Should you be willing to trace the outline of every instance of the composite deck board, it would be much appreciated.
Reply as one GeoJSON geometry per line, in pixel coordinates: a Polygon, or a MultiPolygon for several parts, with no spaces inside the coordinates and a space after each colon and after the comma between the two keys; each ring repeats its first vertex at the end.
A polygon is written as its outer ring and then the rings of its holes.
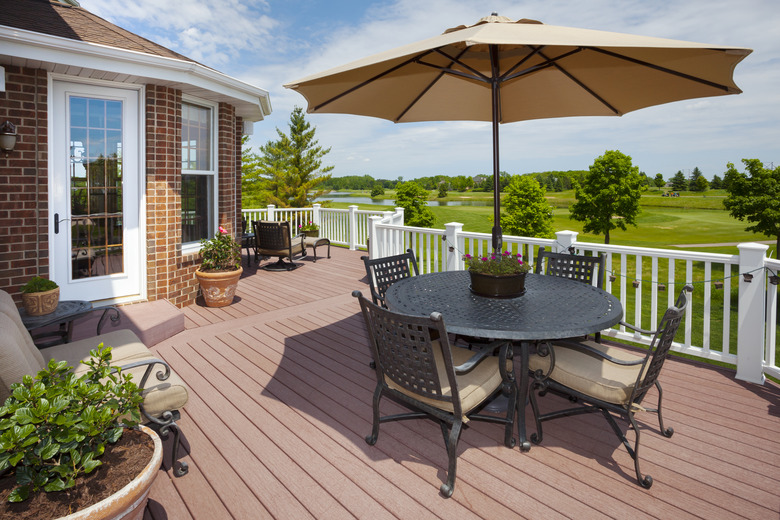
{"type": "MultiPolygon", "coordinates": [[[[440,428],[429,420],[382,424],[377,444],[369,447],[363,439],[371,430],[371,400],[376,381],[363,320],[351,290],[369,293],[360,252],[333,247],[329,258],[299,260],[304,266],[291,272],[269,272],[246,266],[233,305],[213,310],[197,304],[184,309],[187,330],[153,347],[190,386],[190,398],[180,422],[185,439],[183,460],[190,464],[190,474],[177,479],[165,468],[152,489],[145,519],[182,518],[377,518],[649,518],[780,518],[780,388],[772,382],[759,386],[735,380],[733,371],[672,357],[662,371],[665,426],[676,429],[673,438],[661,437],[655,414],[639,413],[641,470],[654,478],[654,486],[648,491],[636,485],[633,462],[599,413],[545,422],[543,443],[526,453],[503,446],[503,427],[497,424],[472,421],[461,436],[455,494],[447,501],[437,493],[445,476],[447,460],[440,428]]],[[[563,399],[550,395],[538,399],[544,411],[568,405],[563,399]]],[[[382,413],[401,411],[400,405],[383,399],[382,413]]],[[[529,409],[525,412],[529,433],[535,429],[529,409]]],[[[653,407],[657,397],[653,390],[644,403],[653,407]]]]}

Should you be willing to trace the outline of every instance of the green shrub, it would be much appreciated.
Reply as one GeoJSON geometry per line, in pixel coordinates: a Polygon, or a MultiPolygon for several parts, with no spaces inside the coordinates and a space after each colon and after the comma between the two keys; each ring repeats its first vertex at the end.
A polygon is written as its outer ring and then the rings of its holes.
{"type": "Polygon", "coordinates": [[[131,380],[132,376],[111,365],[111,347],[103,348],[102,342],[97,349],[90,351],[91,360],[84,362],[90,370],[79,377],[73,374],[66,362],[50,360],[46,369],[39,372],[36,377],[24,376],[22,382],[11,385],[12,394],[0,408],[0,472],[13,467],[17,486],[9,496],[9,502],[19,502],[27,499],[31,493],[42,489],[48,492],[59,491],[73,487],[78,477],[91,472],[101,465],[99,458],[104,452],[107,443],[114,443],[122,436],[123,428],[137,425],[140,420],[139,405],[142,401],[141,391],[131,380]]]}
{"type": "Polygon", "coordinates": [[[55,289],[59,286],[57,283],[51,280],[36,276],[31,279],[20,289],[22,293],[32,293],[43,292],[55,289]]]}

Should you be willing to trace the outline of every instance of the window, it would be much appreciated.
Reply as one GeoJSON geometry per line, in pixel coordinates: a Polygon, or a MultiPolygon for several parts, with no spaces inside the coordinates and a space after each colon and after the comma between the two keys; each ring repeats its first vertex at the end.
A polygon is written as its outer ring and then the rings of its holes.
{"type": "Polygon", "coordinates": [[[182,243],[196,245],[201,239],[211,237],[215,232],[216,177],[215,162],[213,155],[214,145],[214,108],[183,101],[182,106],[182,187],[181,191],[182,207],[182,243]]]}

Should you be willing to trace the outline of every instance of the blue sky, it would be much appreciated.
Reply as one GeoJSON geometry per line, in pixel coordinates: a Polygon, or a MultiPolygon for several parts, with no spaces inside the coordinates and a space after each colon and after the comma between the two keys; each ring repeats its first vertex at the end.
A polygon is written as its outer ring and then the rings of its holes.
{"type": "MultiPolygon", "coordinates": [[[[251,144],[256,147],[276,137],[276,126],[285,131],[293,106],[307,107],[304,98],[281,84],[376,53],[439,34],[451,26],[472,24],[492,11],[514,19],[531,18],[550,24],[752,48],[754,52],[736,67],[735,80],[744,93],[740,95],[683,101],[633,112],[619,118],[569,118],[520,122],[501,126],[501,169],[512,174],[539,171],[585,169],[607,150],[617,149],[631,156],[635,165],[650,176],[661,173],[666,177],[698,167],[706,177],[722,176],[729,161],[741,166],[742,158],[758,158],[766,164],[780,165],[780,11],[775,0],[588,0],[482,1],[474,0],[214,0],[210,2],[185,0],[80,0],[82,6],[116,24],[236,78],[269,91],[274,114],[255,125],[251,144]]],[[[306,117],[316,128],[320,144],[332,149],[324,164],[335,166],[334,175],[365,175],[388,179],[437,175],[474,175],[491,173],[491,131],[488,123],[458,122],[394,124],[385,120],[337,114],[313,114],[306,117]]]]}

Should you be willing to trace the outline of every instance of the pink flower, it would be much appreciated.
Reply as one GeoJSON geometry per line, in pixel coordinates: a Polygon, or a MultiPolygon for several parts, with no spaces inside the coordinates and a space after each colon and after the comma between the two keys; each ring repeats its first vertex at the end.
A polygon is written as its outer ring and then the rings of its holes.
{"type": "Polygon", "coordinates": [[[219,233],[224,234],[228,234],[227,230],[222,226],[219,226],[219,233]]]}

